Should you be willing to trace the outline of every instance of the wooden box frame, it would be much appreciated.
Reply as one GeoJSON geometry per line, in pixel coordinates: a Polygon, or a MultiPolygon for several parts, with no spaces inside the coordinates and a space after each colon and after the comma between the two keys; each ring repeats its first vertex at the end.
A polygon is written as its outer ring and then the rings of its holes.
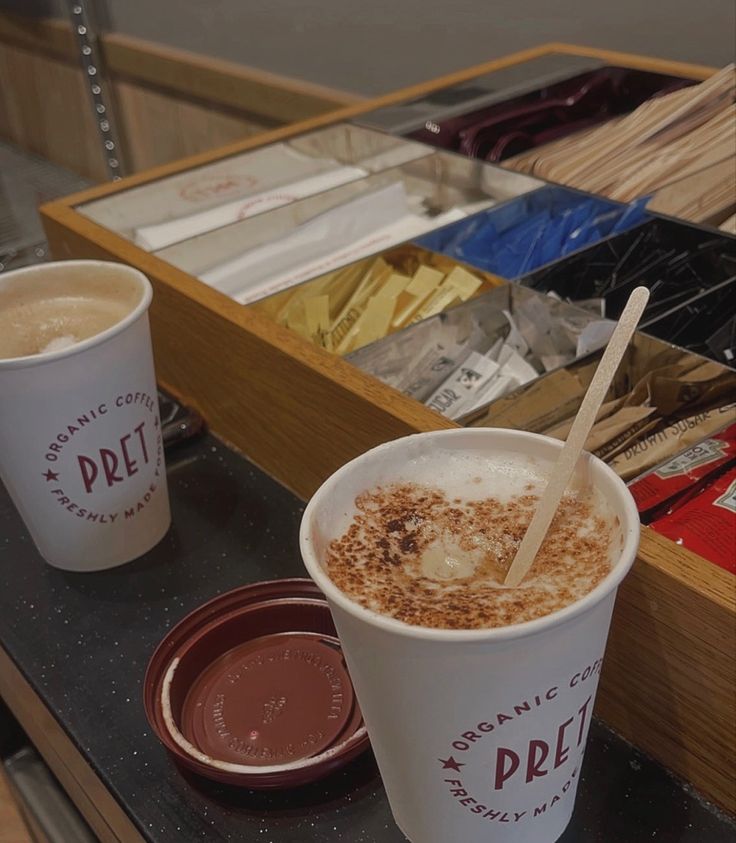
{"type": "MultiPolygon", "coordinates": [[[[259,314],[248,309],[75,211],[80,204],[300,133],[344,120],[551,53],[591,56],[613,64],[702,79],[714,72],[713,68],[552,42],[521,52],[166,165],[47,204],[41,211],[54,258],[94,258],[127,262],[139,268],[153,281],[155,292],[151,315],[158,378],[166,388],[201,409],[211,429],[303,498],[308,497],[325,477],[346,461],[374,445],[405,434],[457,426],[259,314]]],[[[736,577],[644,527],[637,563],[620,590],[596,711],[613,728],[730,811],[736,812],[736,736],[734,732],[734,690],[736,683],[736,577]]]]}

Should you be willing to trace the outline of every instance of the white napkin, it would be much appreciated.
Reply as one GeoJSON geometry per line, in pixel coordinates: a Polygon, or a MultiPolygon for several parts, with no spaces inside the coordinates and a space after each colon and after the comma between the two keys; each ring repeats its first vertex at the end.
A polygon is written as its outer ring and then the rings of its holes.
{"type": "Polygon", "coordinates": [[[254,301],[419,235],[435,227],[464,217],[462,211],[452,211],[431,219],[409,213],[405,187],[400,181],[385,187],[360,196],[301,225],[288,235],[260,246],[201,274],[200,279],[244,304],[254,301]]]}

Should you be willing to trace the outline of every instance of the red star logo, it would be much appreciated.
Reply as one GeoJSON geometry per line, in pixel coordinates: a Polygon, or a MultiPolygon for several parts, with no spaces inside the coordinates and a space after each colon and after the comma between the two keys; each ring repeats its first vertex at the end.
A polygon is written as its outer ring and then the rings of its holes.
{"type": "Polygon", "coordinates": [[[459,773],[461,767],[466,765],[464,763],[458,762],[451,756],[446,760],[442,759],[438,759],[442,765],[443,769],[451,769],[459,773]]]}
{"type": "Polygon", "coordinates": [[[58,481],[58,474],[49,469],[43,475],[47,481],[58,481]]]}

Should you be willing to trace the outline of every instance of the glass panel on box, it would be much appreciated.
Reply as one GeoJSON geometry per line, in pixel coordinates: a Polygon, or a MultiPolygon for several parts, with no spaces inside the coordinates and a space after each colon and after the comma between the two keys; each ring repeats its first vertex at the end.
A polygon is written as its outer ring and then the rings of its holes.
{"type": "Polygon", "coordinates": [[[521,95],[569,78],[579,73],[603,66],[602,60],[590,57],[559,53],[550,53],[521,63],[512,65],[435,91],[414,100],[374,110],[356,118],[357,123],[373,128],[385,130],[395,134],[405,134],[425,128],[428,124],[435,127],[440,121],[471,112],[483,107],[521,95]]]}
{"type": "Polygon", "coordinates": [[[500,162],[595,126],[632,111],[653,97],[672,92],[693,84],[692,80],[627,67],[607,66],[600,60],[560,54],[551,54],[445,88],[414,101],[378,110],[358,118],[362,124],[385,129],[437,147],[489,161],[500,162]]]}
{"type": "Polygon", "coordinates": [[[648,218],[641,201],[625,205],[565,188],[549,186],[431,233],[419,239],[420,245],[509,279],[513,279],[613,235],[639,225],[648,218]]]}
{"type": "Polygon", "coordinates": [[[600,319],[593,313],[513,284],[504,284],[446,312],[438,314],[350,354],[348,360],[362,370],[452,419],[459,419],[505,394],[604,345],[610,337],[614,323],[600,319]]]}
{"type": "MultiPolygon", "coordinates": [[[[627,481],[734,421],[736,387],[735,370],[638,331],[628,348],[586,444],[586,449],[607,462],[627,481]]],[[[597,367],[600,355],[595,354],[544,376],[497,400],[464,420],[469,425],[516,428],[564,439],[597,367]]]]}
{"type": "Polygon", "coordinates": [[[217,229],[155,252],[158,256],[244,304],[249,303],[434,230],[490,206],[539,187],[540,182],[455,155],[434,151],[401,164],[217,229]]]}
{"type": "Polygon", "coordinates": [[[565,260],[542,268],[521,278],[520,283],[538,290],[553,293],[569,301],[597,301],[607,317],[618,318],[631,291],[641,283],[650,288],[651,296],[641,324],[642,330],[732,366],[736,358],[736,238],[720,232],[699,228],[667,219],[654,219],[642,226],[608,239],[565,260]]]}
{"type": "Polygon", "coordinates": [[[154,251],[231,223],[356,180],[417,158],[432,154],[433,150],[426,146],[346,124],[337,125],[228,157],[79,206],[77,210],[85,216],[130,239],[147,251],[154,251]]]}
{"type": "Polygon", "coordinates": [[[464,267],[445,256],[422,249],[412,244],[404,244],[282,291],[252,304],[250,308],[289,328],[314,344],[336,354],[344,355],[448,309],[505,282],[489,273],[464,267]]]}

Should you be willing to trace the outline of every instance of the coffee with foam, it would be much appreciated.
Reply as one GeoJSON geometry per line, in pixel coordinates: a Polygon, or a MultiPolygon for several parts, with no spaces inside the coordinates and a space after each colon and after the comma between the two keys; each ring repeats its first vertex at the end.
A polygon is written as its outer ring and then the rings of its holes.
{"type": "Polygon", "coordinates": [[[142,287],[128,275],[109,268],[96,266],[92,269],[66,268],[61,264],[47,274],[17,275],[0,287],[0,360],[62,351],[103,332],[117,324],[136,308],[143,296],[142,287]]]}
{"type": "Polygon", "coordinates": [[[614,548],[615,518],[601,494],[583,482],[565,497],[531,571],[518,588],[507,588],[502,583],[546,483],[546,469],[520,453],[486,458],[477,454],[437,450],[407,462],[382,484],[360,494],[327,548],[324,561],[327,574],[348,597],[367,608],[413,625],[453,629],[493,628],[531,620],[563,608],[587,594],[609,573],[618,548],[614,548]]]}

